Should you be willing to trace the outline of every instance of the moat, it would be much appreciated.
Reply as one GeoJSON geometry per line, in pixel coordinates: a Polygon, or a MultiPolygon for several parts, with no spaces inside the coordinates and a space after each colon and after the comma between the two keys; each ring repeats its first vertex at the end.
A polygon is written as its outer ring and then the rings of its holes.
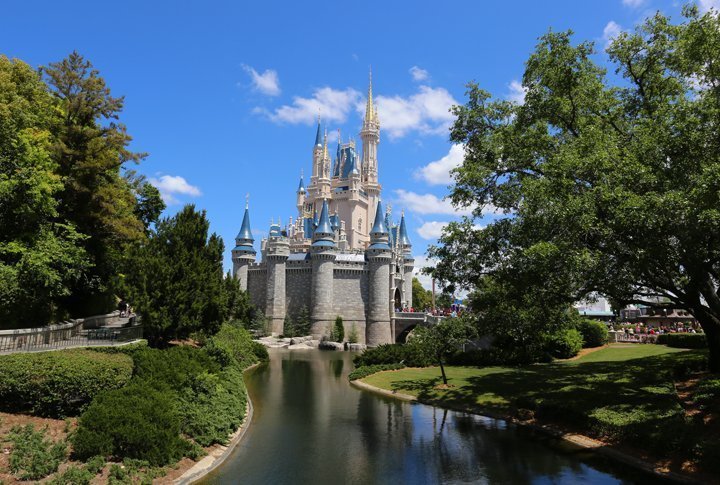
{"type": "Polygon", "coordinates": [[[356,389],[349,384],[347,376],[352,369],[352,352],[270,350],[271,361],[247,374],[246,382],[254,407],[254,417],[246,436],[221,466],[200,482],[209,484],[386,483],[567,483],[634,483],[654,478],[639,474],[624,466],[564,443],[497,420],[399,401],[356,389]]]}

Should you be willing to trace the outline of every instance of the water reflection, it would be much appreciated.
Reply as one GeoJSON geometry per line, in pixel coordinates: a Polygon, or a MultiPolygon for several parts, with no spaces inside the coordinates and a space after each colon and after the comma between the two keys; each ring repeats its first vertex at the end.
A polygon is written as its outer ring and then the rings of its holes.
{"type": "Polygon", "coordinates": [[[360,391],[348,385],[347,374],[352,368],[351,353],[308,351],[272,351],[270,363],[252,372],[246,380],[255,408],[254,420],[244,440],[222,466],[205,479],[205,483],[247,483],[254,484],[309,483],[513,483],[631,483],[646,478],[565,445],[531,435],[525,430],[509,426],[501,421],[419,405],[415,405],[360,391]]]}

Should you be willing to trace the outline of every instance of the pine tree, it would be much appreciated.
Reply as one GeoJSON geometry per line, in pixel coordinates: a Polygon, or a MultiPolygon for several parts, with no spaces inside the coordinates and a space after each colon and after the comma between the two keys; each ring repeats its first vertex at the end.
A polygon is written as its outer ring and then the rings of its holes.
{"type": "Polygon", "coordinates": [[[331,340],[337,342],[343,342],[344,338],[344,331],[343,320],[341,316],[337,316],[335,322],[333,330],[331,333],[331,340]]]}

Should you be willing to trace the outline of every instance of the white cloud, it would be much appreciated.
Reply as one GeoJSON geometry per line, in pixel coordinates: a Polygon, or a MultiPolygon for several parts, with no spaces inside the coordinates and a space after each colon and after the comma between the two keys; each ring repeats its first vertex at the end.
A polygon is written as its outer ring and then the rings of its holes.
{"type": "Polygon", "coordinates": [[[471,207],[458,209],[452,206],[451,202],[447,199],[443,200],[432,194],[421,194],[401,189],[395,190],[396,200],[396,205],[403,207],[409,212],[426,215],[431,214],[458,215],[469,215],[473,212],[471,207]]]}
{"type": "Polygon", "coordinates": [[[720,12],[720,0],[698,0],[698,4],[699,10],[703,13],[707,12],[711,9],[713,9],[717,12],[720,12]]]}
{"type": "Polygon", "coordinates": [[[603,40],[605,40],[605,47],[607,48],[611,43],[614,39],[616,37],[623,31],[622,27],[614,21],[609,21],[606,25],[603,30],[603,40]]]}
{"type": "Polygon", "coordinates": [[[629,7],[633,8],[637,8],[645,4],[647,0],[622,0],[623,5],[629,7]]]}
{"type": "Polygon", "coordinates": [[[508,86],[509,88],[509,93],[506,98],[518,104],[524,104],[526,94],[527,90],[519,81],[513,79],[508,86]]]}
{"type": "Polygon", "coordinates": [[[409,73],[411,74],[413,81],[419,82],[427,80],[429,77],[428,71],[417,66],[414,66],[409,69],[409,73]]]}
{"type": "Polygon", "coordinates": [[[182,176],[163,175],[158,178],[151,177],[147,180],[158,189],[164,202],[168,205],[173,205],[180,202],[176,195],[185,195],[193,197],[198,197],[202,194],[199,188],[188,183],[182,176]]]}
{"type": "Polygon", "coordinates": [[[361,99],[361,93],[351,88],[339,90],[328,87],[323,87],[315,90],[310,98],[294,97],[291,105],[284,105],[270,112],[258,107],[253,112],[266,114],[272,121],[296,124],[313,124],[319,114],[324,121],[345,122],[349,113],[353,107],[359,104],[361,99]]]}
{"type": "Polygon", "coordinates": [[[430,221],[425,223],[417,229],[417,233],[424,239],[429,240],[437,240],[442,234],[443,229],[448,225],[448,222],[430,221]]]}
{"type": "Polygon", "coordinates": [[[414,264],[413,275],[418,278],[423,287],[427,290],[432,290],[432,279],[429,275],[425,275],[421,273],[422,269],[429,267],[433,267],[436,265],[437,261],[434,260],[423,255],[424,256],[414,256],[415,260],[414,264]]]}
{"type": "Polygon", "coordinates": [[[463,145],[452,145],[447,155],[422,167],[416,172],[415,177],[421,179],[431,185],[449,185],[453,180],[449,171],[461,165],[463,161],[465,153],[463,145]]]}
{"type": "MultiPolygon", "coordinates": [[[[382,129],[386,130],[391,138],[400,138],[413,130],[424,134],[447,134],[454,117],[449,111],[450,107],[458,103],[446,89],[440,87],[436,88],[420,85],[417,93],[407,97],[397,96],[377,96],[376,100],[382,129]]],[[[365,103],[360,101],[357,105],[357,110],[362,113],[365,109],[365,103]]]]}
{"type": "Polygon", "coordinates": [[[281,92],[277,71],[270,69],[265,70],[263,73],[258,73],[253,67],[246,65],[242,65],[242,68],[250,75],[252,83],[253,89],[269,96],[278,96],[281,92]]]}

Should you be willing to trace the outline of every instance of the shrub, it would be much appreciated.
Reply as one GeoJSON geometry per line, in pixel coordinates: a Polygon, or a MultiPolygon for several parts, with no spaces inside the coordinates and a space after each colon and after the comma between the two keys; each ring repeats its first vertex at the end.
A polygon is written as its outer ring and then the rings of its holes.
{"type": "Polygon", "coordinates": [[[605,345],[608,341],[608,331],[607,327],[604,323],[592,320],[584,319],[577,324],[577,329],[581,333],[583,340],[583,348],[591,348],[605,345]]]}
{"type": "Polygon", "coordinates": [[[224,324],[218,333],[208,339],[205,349],[221,366],[237,365],[242,369],[246,368],[260,360],[266,360],[268,356],[266,349],[260,344],[253,342],[250,334],[247,330],[224,324]]]}
{"type": "Polygon", "coordinates": [[[412,367],[427,367],[435,364],[419,347],[410,344],[384,344],[374,348],[365,350],[362,354],[356,356],[353,360],[355,367],[382,364],[402,363],[407,366],[412,367]]]}
{"type": "Polygon", "coordinates": [[[96,395],[104,390],[120,388],[128,383],[132,375],[133,366],[131,357],[120,354],[105,354],[88,350],[66,350],[62,351],[6,355],[0,357],[0,409],[10,412],[27,412],[44,416],[59,417],[78,415],[85,409],[96,395]]]}
{"type": "Polygon", "coordinates": [[[79,458],[86,459],[97,455],[146,460],[153,465],[162,465],[178,460],[188,445],[180,437],[181,424],[174,393],[158,391],[149,381],[140,380],[132,383],[125,388],[109,391],[99,395],[80,418],[77,431],[73,438],[74,451],[79,458]]]}
{"type": "Polygon", "coordinates": [[[241,423],[245,414],[246,394],[241,371],[235,366],[231,366],[218,376],[206,373],[196,376],[190,386],[183,391],[180,396],[180,411],[182,424],[182,432],[195,440],[199,445],[206,446],[216,443],[226,443],[228,437],[241,423]]]}
{"type": "Polygon", "coordinates": [[[351,343],[357,343],[359,338],[357,329],[355,324],[353,322],[348,338],[348,342],[351,343]]]}
{"type": "Polygon", "coordinates": [[[23,427],[13,427],[8,437],[13,446],[9,461],[9,466],[12,473],[22,480],[37,480],[57,471],[59,464],[66,459],[67,449],[65,442],[54,443],[45,439],[45,430],[36,431],[31,423],[23,427]]]}
{"type": "Polygon", "coordinates": [[[694,396],[696,401],[704,408],[710,409],[712,411],[720,411],[720,378],[707,377],[699,382],[694,396]]]}
{"type": "Polygon", "coordinates": [[[253,352],[260,362],[267,362],[269,359],[269,354],[267,348],[262,344],[258,342],[252,341],[251,343],[253,352]]]}
{"type": "Polygon", "coordinates": [[[216,373],[220,371],[220,365],[203,349],[184,346],[179,346],[163,350],[155,349],[146,349],[138,352],[134,355],[135,367],[135,374],[138,379],[150,381],[160,385],[165,384],[174,390],[179,391],[189,386],[194,377],[205,372],[216,373]]]}
{"type": "Polygon", "coordinates": [[[357,368],[350,373],[348,377],[351,381],[364,378],[375,373],[387,370],[398,370],[406,367],[402,364],[381,364],[379,365],[368,365],[357,368]]]}
{"type": "Polygon", "coordinates": [[[490,349],[472,349],[464,352],[460,351],[452,355],[448,359],[448,364],[456,366],[476,366],[478,367],[492,365],[500,365],[504,363],[502,357],[497,350],[492,348],[490,349]]]}
{"type": "Polygon", "coordinates": [[[338,316],[337,315],[331,335],[331,341],[339,342],[343,342],[344,338],[344,330],[343,321],[342,317],[338,316]]]}
{"type": "Polygon", "coordinates": [[[91,350],[97,352],[112,354],[120,353],[132,356],[136,351],[142,350],[148,348],[148,341],[144,339],[124,345],[110,346],[103,346],[93,347],[88,350],[91,350]]]}
{"type": "Polygon", "coordinates": [[[61,474],[55,477],[50,481],[50,485],[89,485],[96,474],[83,467],[70,466],[61,474]]]}
{"type": "Polygon", "coordinates": [[[662,334],[658,336],[657,343],[666,345],[669,347],[695,349],[702,349],[707,348],[707,340],[705,334],[677,333],[671,333],[667,334],[662,334]]]}
{"type": "Polygon", "coordinates": [[[581,333],[577,329],[571,328],[559,331],[555,334],[549,337],[546,343],[546,350],[552,357],[560,359],[566,359],[577,355],[582,348],[583,340],[581,333]]]}

